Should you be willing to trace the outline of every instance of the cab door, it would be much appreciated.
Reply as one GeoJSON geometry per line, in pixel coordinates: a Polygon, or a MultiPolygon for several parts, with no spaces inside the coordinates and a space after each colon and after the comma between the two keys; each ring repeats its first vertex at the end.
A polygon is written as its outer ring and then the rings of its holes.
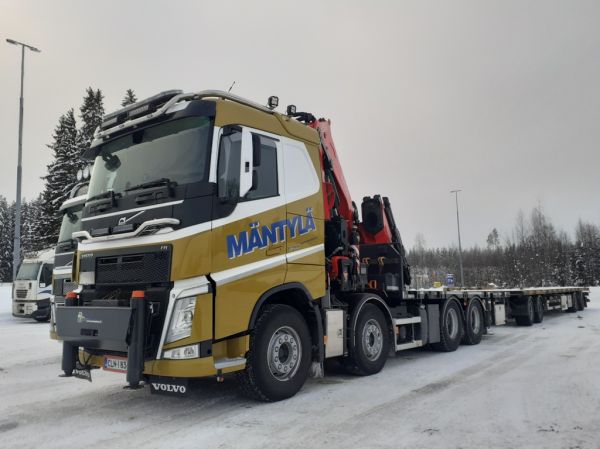
{"type": "Polygon", "coordinates": [[[215,326],[214,337],[218,339],[246,331],[254,305],[264,292],[283,283],[286,271],[286,246],[285,235],[286,211],[282,176],[283,164],[281,145],[278,137],[258,130],[240,126],[228,126],[220,129],[216,173],[217,193],[213,207],[212,242],[213,265],[211,275],[216,284],[215,307],[215,326]]]}

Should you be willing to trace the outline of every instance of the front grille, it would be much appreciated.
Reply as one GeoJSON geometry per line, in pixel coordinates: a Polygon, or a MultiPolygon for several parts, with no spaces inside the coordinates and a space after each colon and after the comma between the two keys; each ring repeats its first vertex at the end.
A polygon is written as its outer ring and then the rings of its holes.
{"type": "Polygon", "coordinates": [[[18,289],[17,288],[16,293],[17,298],[21,299],[25,299],[27,296],[28,290],[26,289],[18,289]]]}
{"type": "Polygon", "coordinates": [[[159,252],[149,252],[137,254],[117,255],[113,256],[99,257],[96,260],[96,285],[102,285],[119,284],[117,285],[162,283],[169,282],[170,252],[166,251],[159,252]]]}

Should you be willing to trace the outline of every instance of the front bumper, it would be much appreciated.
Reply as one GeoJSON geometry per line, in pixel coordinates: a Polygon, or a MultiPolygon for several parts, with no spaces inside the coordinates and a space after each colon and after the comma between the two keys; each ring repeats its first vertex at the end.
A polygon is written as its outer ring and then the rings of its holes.
{"type": "Polygon", "coordinates": [[[31,301],[25,301],[13,300],[13,305],[12,316],[23,318],[46,319],[50,317],[50,299],[41,299],[43,300],[31,301]]]}

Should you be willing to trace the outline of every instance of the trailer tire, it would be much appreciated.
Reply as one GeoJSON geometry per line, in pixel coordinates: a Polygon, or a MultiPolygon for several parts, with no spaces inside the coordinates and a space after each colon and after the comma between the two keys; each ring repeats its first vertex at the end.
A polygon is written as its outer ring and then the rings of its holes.
{"type": "Polygon", "coordinates": [[[515,320],[518,326],[529,326],[533,325],[534,321],[534,316],[535,310],[534,306],[533,299],[529,296],[526,301],[526,305],[527,315],[521,316],[515,316],[515,320]]]}
{"type": "Polygon", "coordinates": [[[567,308],[566,312],[570,313],[574,313],[578,311],[579,309],[579,302],[578,295],[576,294],[571,294],[571,307],[567,308]]]}
{"type": "Polygon", "coordinates": [[[480,343],[482,339],[484,331],[484,318],[483,309],[479,301],[475,299],[470,301],[465,312],[464,334],[461,343],[468,345],[476,345],[480,343]]]}
{"type": "Polygon", "coordinates": [[[584,308],[584,302],[583,295],[579,293],[576,294],[577,298],[577,309],[578,311],[582,311],[584,308]]]}
{"type": "Polygon", "coordinates": [[[236,374],[242,394],[249,398],[265,402],[272,402],[286,399],[295,395],[307,380],[310,365],[312,344],[308,327],[304,318],[297,310],[290,306],[279,304],[265,306],[256,322],[254,330],[250,337],[250,348],[247,354],[246,369],[236,374]]]}
{"type": "Polygon", "coordinates": [[[390,342],[388,337],[389,331],[388,325],[382,312],[376,305],[367,303],[362,308],[359,313],[354,331],[354,342],[350,344],[350,353],[348,357],[342,360],[342,365],[346,371],[351,374],[363,376],[375,374],[382,370],[387,360],[390,342]]]}
{"type": "Polygon", "coordinates": [[[543,321],[544,317],[544,307],[542,297],[538,297],[535,299],[534,308],[534,320],[533,318],[534,323],[540,323],[543,321]]]}
{"type": "Polygon", "coordinates": [[[462,321],[462,312],[461,308],[457,302],[453,300],[449,300],[445,305],[440,315],[440,342],[432,344],[432,348],[437,351],[444,352],[452,352],[456,350],[460,344],[463,336],[464,328],[462,321]]]}

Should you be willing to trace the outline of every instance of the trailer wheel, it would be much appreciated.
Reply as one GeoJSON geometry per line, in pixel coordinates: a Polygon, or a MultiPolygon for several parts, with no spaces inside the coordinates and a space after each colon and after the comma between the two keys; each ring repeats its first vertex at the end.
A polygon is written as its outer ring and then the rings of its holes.
{"type": "Polygon", "coordinates": [[[432,344],[432,348],[438,351],[445,352],[451,352],[457,349],[462,339],[464,330],[461,308],[456,301],[452,300],[445,304],[445,305],[440,316],[440,342],[432,344]]]}
{"type": "Polygon", "coordinates": [[[375,374],[382,370],[387,360],[389,349],[388,326],[382,311],[376,306],[372,304],[365,304],[359,313],[354,331],[354,340],[350,345],[350,355],[346,358],[342,360],[342,364],[347,371],[352,374],[365,376],[375,374]]]}
{"type": "Polygon", "coordinates": [[[540,323],[543,321],[544,315],[544,308],[543,301],[541,296],[539,296],[535,299],[534,312],[534,317],[533,322],[536,323],[540,323]]]}
{"type": "Polygon", "coordinates": [[[515,316],[515,320],[518,326],[531,326],[534,322],[534,318],[535,310],[534,306],[533,299],[529,296],[526,301],[526,305],[527,315],[521,316],[515,316]]]}
{"type": "Polygon", "coordinates": [[[567,308],[566,312],[570,313],[574,313],[578,311],[579,309],[579,304],[578,295],[576,294],[571,294],[571,307],[567,308]]]}
{"type": "Polygon", "coordinates": [[[482,306],[478,300],[471,300],[468,305],[465,315],[466,319],[465,324],[465,331],[462,339],[462,343],[468,345],[476,345],[480,343],[484,332],[484,319],[482,306]]]}
{"type": "Polygon", "coordinates": [[[577,309],[578,311],[582,311],[584,308],[584,302],[583,295],[579,293],[576,294],[577,300],[577,309]]]}
{"type": "Polygon", "coordinates": [[[311,351],[311,341],[308,327],[302,315],[295,309],[286,305],[277,304],[266,306],[257,320],[254,331],[250,338],[250,348],[247,354],[246,370],[236,373],[242,394],[252,399],[268,402],[278,401],[294,396],[300,389],[307,379],[310,365],[311,351]]]}

